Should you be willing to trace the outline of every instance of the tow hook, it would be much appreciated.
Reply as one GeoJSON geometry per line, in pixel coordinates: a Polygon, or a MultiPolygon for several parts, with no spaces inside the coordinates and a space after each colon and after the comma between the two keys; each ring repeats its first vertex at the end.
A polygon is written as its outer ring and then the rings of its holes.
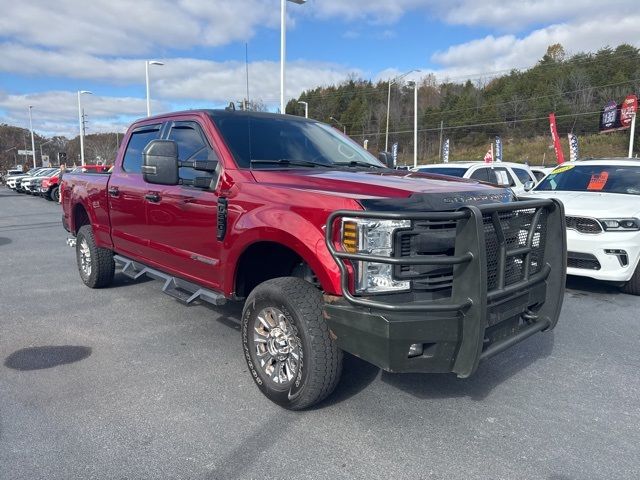
{"type": "Polygon", "coordinates": [[[69,247],[74,248],[75,248],[76,244],[76,238],[74,237],[69,237],[68,239],[67,237],[66,243],[69,247]]]}

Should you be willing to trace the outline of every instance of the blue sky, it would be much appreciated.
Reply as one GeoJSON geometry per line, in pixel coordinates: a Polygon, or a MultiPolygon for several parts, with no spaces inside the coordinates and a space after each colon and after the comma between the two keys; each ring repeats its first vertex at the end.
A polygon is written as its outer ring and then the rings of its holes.
{"type": "MultiPolygon", "coordinates": [[[[0,122],[24,126],[28,104],[34,106],[34,128],[44,134],[75,135],[77,120],[76,90],[91,90],[95,95],[83,97],[90,131],[123,131],[132,119],[145,115],[144,62],[148,59],[160,59],[167,65],[151,68],[153,112],[205,106],[221,106],[244,97],[244,69],[245,41],[249,47],[251,96],[264,102],[271,110],[277,109],[279,94],[279,0],[93,0],[89,2],[78,0],[30,0],[26,2],[3,2],[0,23],[0,122]]],[[[530,66],[542,56],[550,43],[561,42],[569,53],[588,51],[625,42],[638,45],[637,26],[640,20],[635,0],[557,2],[552,0],[525,1],[429,0],[309,0],[304,6],[288,3],[287,98],[296,96],[305,89],[341,82],[351,74],[376,81],[413,69],[421,69],[415,80],[431,72],[439,79],[490,78],[492,72],[530,66]]]]}

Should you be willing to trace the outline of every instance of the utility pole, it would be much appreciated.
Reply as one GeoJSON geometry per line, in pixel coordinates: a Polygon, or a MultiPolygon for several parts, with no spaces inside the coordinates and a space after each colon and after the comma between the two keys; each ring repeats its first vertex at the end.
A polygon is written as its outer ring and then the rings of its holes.
{"type": "Polygon", "coordinates": [[[33,167],[36,168],[36,160],[35,145],[33,129],[32,122],[32,110],[33,106],[29,104],[28,108],[29,114],[29,120],[31,139],[32,153],[33,163],[33,167]]]}

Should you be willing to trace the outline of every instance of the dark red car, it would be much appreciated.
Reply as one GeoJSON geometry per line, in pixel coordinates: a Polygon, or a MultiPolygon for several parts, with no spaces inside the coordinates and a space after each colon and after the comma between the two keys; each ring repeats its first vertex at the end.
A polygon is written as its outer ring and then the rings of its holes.
{"type": "Polygon", "coordinates": [[[511,190],[446,176],[393,170],[328,125],[298,117],[263,113],[204,110],[162,115],[137,121],[129,128],[111,174],[75,174],[63,176],[64,227],[73,234],[80,277],[89,288],[108,287],[118,264],[124,274],[136,279],[145,274],[164,280],[164,291],[187,304],[199,299],[218,305],[228,301],[245,301],[241,325],[242,350],[253,380],[266,396],[287,408],[300,409],[315,404],[331,393],[339,380],[344,350],[391,372],[453,372],[464,378],[474,374],[480,362],[540,331],[553,329],[558,319],[564,292],[566,240],[562,205],[554,200],[516,201],[511,190]]]}

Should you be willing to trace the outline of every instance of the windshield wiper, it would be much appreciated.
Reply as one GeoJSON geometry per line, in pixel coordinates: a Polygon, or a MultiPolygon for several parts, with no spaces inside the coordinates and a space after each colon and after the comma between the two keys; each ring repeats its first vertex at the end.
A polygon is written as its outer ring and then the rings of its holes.
{"type": "Polygon", "coordinates": [[[273,164],[285,166],[292,166],[315,167],[321,167],[330,168],[332,165],[317,162],[301,160],[285,159],[251,159],[251,165],[273,164]]]}
{"type": "Polygon", "coordinates": [[[372,164],[364,161],[360,161],[354,160],[353,161],[345,162],[336,162],[332,164],[334,165],[341,166],[358,167],[360,166],[370,168],[384,168],[383,166],[372,164]]]}

